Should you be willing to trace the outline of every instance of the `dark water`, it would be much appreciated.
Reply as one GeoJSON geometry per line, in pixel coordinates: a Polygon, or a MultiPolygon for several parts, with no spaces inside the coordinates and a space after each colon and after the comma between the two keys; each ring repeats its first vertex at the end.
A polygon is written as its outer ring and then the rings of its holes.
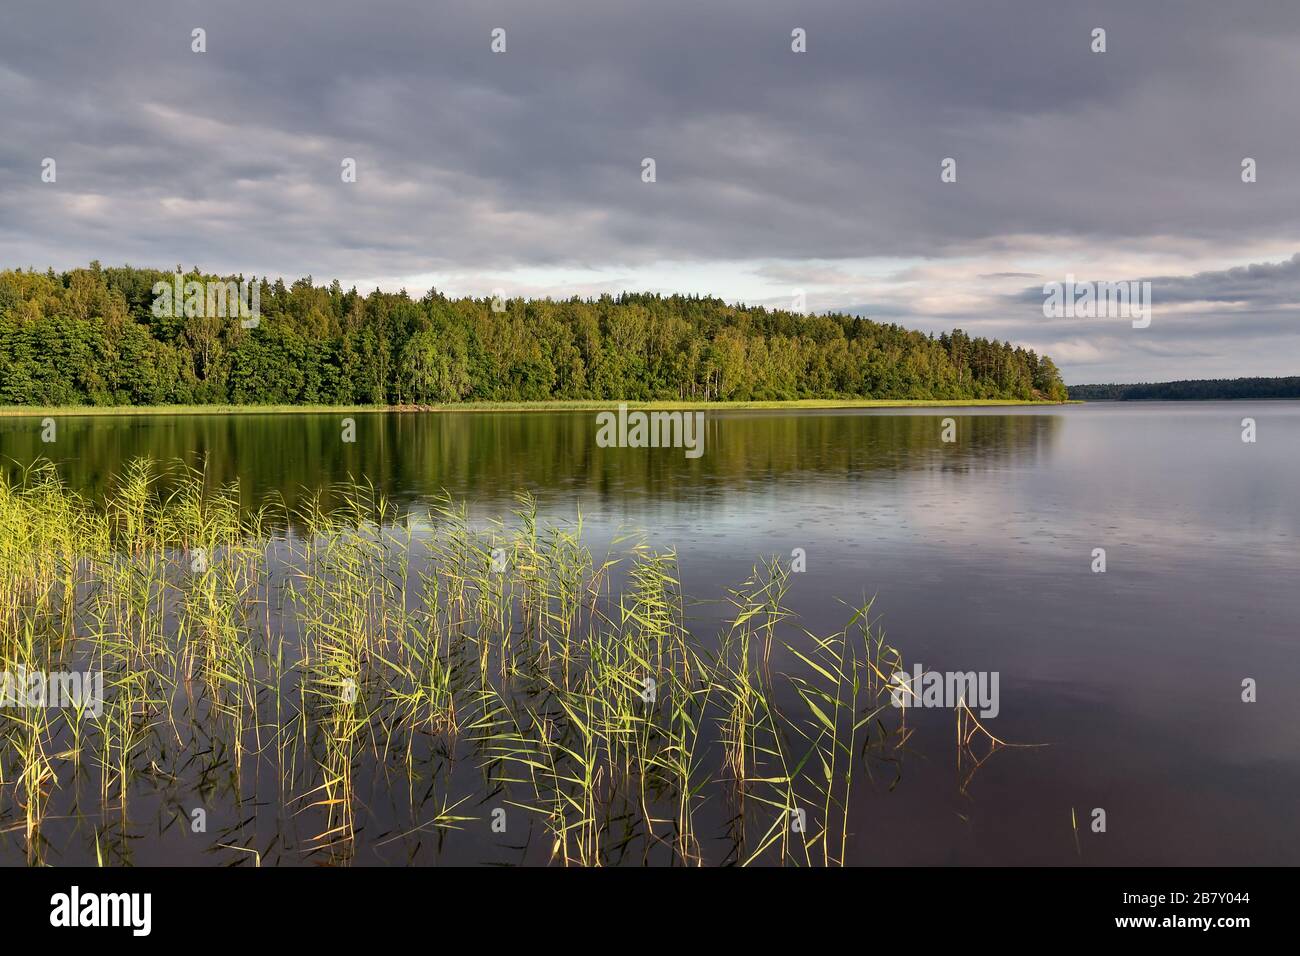
{"type": "MultiPolygon", "coordinates": [[[[342,442],[339,414],[59,418],[56,442],[42,443],[39,419],[0,419],[0,457],[20,463],[51,456],[71,486],[93,497],[136,455],[206,464],[209,482],[239,480],[247,502],[277,492],[292,507],[309,491],[351,476],[367,478],[403,507],[416,507],[443,489],[471,501],[476,515],[507,513],[517,491],[536,494],[543,514],[569,518],[581,509],[595,551],[623,530],[640,530],[656,545],[676,548],[696,619],[710,627],[714,601],[762,556],[806,550],[807,571],[794,576],[789,602],[813,631],[843,626],[846,603],[870,598],[891,644],[928,669],[1000,673],[1000,713],[989,726],[1007,742],[1050,742],[1048,748],[999,750],[969,779],[955,765],[952,711],[921,710],[896,782],[892,772],[857,792],[849,861],[866,864],[1296,864],[1300,859],[1300,723],[1296,720],[1300,626],[1300,404],[1254,403],[1144,403],[1037,409],[709,412],[703,457],[688,460],[680,450],[599,449],[593,413],[356,414],[356,442],[342,442]],[[957,419],[957,441],[941,442],[941,417],[957,419]],[[1258,702],[1241,702],[1244,678],[1258,681],[1258,702]],[[1241,441],[1243,417],[1257,420],[1258,441],[1241,441]],[[1094,807],[1106,810],[1106,832],[1088,829],[1094,807]],[[1106,549],[1107,571],[1092,573],[1093,548],[1106,549]]],[[[133,821],[133,862],[235,862],[175,849],[148,819],[133,821]]],[[[448,834],[426,860],[510,862],[521,858],[468,832],[448,834]]],[[[406,862],[378,851],[356,862],[406,862]]],[[[21,862],[6,843],[0,862],[21,862]]]]}

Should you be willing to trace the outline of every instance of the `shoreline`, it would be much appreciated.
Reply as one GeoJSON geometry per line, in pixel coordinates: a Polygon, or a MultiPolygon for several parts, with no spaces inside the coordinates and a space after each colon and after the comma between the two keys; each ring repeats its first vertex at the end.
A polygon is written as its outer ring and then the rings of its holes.
{"type": "Polygon", "coordinates": [[[1084,404],[1081,400],[1059,402],[1032,400],[986,400],[970,399],[936,400],[814,399],[805,400],[714,402],[672,401],[562,400],[531,402],[472,402],[426,405],[168,405],[142,406],[0,406],[0,418],[50,416],[218,415],[239,414],[323,414],[501,412],[590,411],[608,410],[624,403],[630,409],[655,410],[723,410],[988,407],[1046,406],[1084,404]]]}

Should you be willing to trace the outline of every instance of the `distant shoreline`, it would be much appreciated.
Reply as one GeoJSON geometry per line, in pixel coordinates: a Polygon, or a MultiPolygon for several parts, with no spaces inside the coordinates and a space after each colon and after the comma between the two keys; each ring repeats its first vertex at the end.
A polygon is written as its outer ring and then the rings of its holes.
{"type": "Polygon", "coordinates": [[[1281,377],[1242,377],[1231,379],[1202,379],[1124,384],[1088,384],[1067,386],[1068,397],[1087,401],[1217,401],[1244,400],[1289,400],[1300,399],[1300,376],[1281,377]]]}
{"type": "MultiPolygon", "coordinates": [[[[530,402],[473,402],[427,405],[171,405],[143,406],[0,406],[0,417],[176,415],[235,414],[332,414],[400,413],[594,411],[611,409],[621,403],[616,400],[560,401],[530,402]]],[[[920,400],[809,399],[786,401],[693,402],[689,401],[626,401],[631,409],[695,410],[906,408],[1049,406],[1082,403],[1078,401],[1059,402],[1028,400],[920,400]]]]}
{"type": "Polygon", "coordinates": [[[1116,404],[1154,402],[1176,403],[1219,402],[1300,401],[1300,396],[1191,396],[1177,397],[1155,396],[1134,397],[1075,399],[1060,404],[1116,404]]]}

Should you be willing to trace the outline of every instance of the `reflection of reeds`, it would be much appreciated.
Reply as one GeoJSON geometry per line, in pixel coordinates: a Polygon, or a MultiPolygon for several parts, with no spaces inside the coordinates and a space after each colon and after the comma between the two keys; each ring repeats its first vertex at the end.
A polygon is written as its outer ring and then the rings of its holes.
{"type": "Polygon", "coordinates": [[[889,738],[886,676],[899,661],[861,607],[837,633],[821,637],[795,626],[788,606],[789,569],[767,561],[730,594],[730,616],[716,641],[701,641],[689,628],[675,555],[638,543],[598,561],[583,544],[581,523],[546,524],[526,496],[509,518],[475,525],[463,504],[438,500],[421,516],[401,515],[371,486],[353,482],[302,502],[289,519],[270,501],[250,518],[235,487],[211,489],[200,473],[139,463],[128,468],[101,509],[66,491],[48,466],[0,484],[0,664],[49,669],[76,661],[105,672],[104,712],[29,710],[6,714],[0,735],[0,786],[23,810],[25,840],[34,858],[41,856],[41,818],[53,790],[93,779],[100,822],[85,831],[98,859],[126,859],[126,805],[135,785],[163,793],[182,823],[195,799],[257,803],[260,767],[274,767],[279,832],[259,834],[254,815],[225,821],[204,846],[237,866],[293,852],[346,863],[365,840],[374,852],[406,851],[458,829],[488,828],[481,808],[498,804],[515,816],[507,845],[524,848],[538,830],[551,860],[588,865],[632,860],[690,865],[716,861],[714,833],[701,834],[701,812],[732,838],[727,861],[842,865],[848,856],[853,788],[869,751],[889,738]],[[365,787],[405,810],[411,825],[367,836],[365,787]]]}
{"type": "Polygon", "coordinates": [[[958,782],[958,790],[963,796],[967,795],[969,786],[980,769],[997,753],[1003,749],[1029,749],[1047,746],[1043,743],[1009,743],[993,734],[978,719],[965,700],[960,699],[955,709],[956,719],[956,747],[958,782]],[[974,749],[973,742],[978,739],[985,741],[982,755],[974,749]]]}

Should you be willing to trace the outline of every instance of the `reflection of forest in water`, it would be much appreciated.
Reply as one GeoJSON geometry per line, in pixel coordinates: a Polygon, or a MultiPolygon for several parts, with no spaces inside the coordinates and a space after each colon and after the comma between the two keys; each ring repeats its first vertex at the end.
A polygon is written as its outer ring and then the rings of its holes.
{"type": "Polygon", "coordinates": [[[100,501],[131,459],[141,457],[205,468],[209,488],[239,481],[243,504],[251,508],[273,494],[293,513],[315,492],[352,478],[368,481],[402,509],[444,491],[496,511],[519,491],[531,491],[545,510],[549,504],[570,511],[575,500],[604,505],[649,498],[672,498],[763,483],[837,481],[893,471],[967,472],[1014,464],[1031,465],[1050,452],[1063,420],[1056,414],[968,414],[962,409],[935,409],[933,414],[871,414],[836,412],[705,412],[704,456],[688,460],[680,449],[610,449],[597,446],[595,412],[266,414],[59,417],[56,443],[41,442],[40,418],[0,418],[0,459],[11,478],[25,465],[44,457],[54,460],[70,489],[100,501]],[[943,418],[956,419],[957,441],[942,442],[943,418]],[[343,419],[355,420],[355,443],[343,442],[343,419]]]}

